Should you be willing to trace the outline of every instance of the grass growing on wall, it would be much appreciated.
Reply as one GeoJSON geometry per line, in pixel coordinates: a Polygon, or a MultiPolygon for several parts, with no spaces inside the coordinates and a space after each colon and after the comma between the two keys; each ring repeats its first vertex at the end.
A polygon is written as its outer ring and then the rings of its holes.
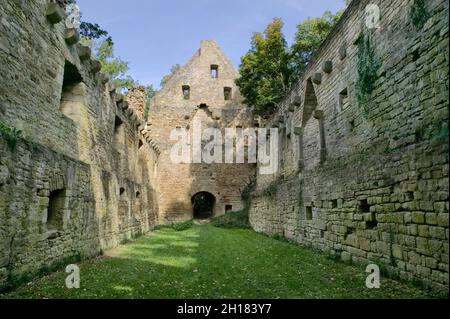
{"type": "Polygon", "coordinates": [[[369,106],[369,102],[370,96],[375,88],[376,81],[378,80],[378,76],[377,72],[381,65],[381,63],[375,52],[370,34],[366,30],[361,36],[358,42],[358,55],[357,66],[358,80],[356,86],[358,102],[362,108],[363,114],[367,119],[367,117],[370,111],[369,106]]]}
{"type": "Polygon", "coordinates": [[[339,263],[330,259],[324,254],[289,243],[276,240],[250,230],[217,228],[210,225],[194,225],[192,228],[182,231],[167,228],[159,230],[150,236],[142,238],[132,243],[107,252],[104,257],[80,263],[80,289],[66,289],[65,284],[66,274],[63,270],[46,277],[34,281],[1,298],[180,298],[311,298],[426,298],[430,295],[410,285],[382,277],[380,289],[368,289],[365,285],[367,274],[364,267],[339,263]]]}
{"type": "Polygon", "coordinates": [[[0,122],[0,134],[6,141],[9,147],[12,151],[14,150],[17,144],[17,142],[21,136],[22,135],[22,131],[15,128],[11,128],[7,126],[0,122]]]}

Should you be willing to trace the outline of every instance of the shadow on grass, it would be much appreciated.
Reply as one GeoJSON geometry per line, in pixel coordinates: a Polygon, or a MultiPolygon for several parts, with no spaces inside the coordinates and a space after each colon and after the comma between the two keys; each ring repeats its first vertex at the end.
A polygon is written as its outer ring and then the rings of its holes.
{"type": "Polygon", "coordinates": [[[162,229],[149,236],[123,246],[110,252],[109,256],[81,263],[81,289],[68,290],[64,285],[66,273],[60,272],[38,280],[3,297],[10,298],[198,298],[427,298],[425,293],[408,285],[387,279],[382,279],[382,289],[370,290],[365,287],[366,273],[359,268],[335,262],[324,255],[284,242],[277,241],[249,230],[216,228],[209,225],[204,225],[181,231],[170,229],[162,229]]]}

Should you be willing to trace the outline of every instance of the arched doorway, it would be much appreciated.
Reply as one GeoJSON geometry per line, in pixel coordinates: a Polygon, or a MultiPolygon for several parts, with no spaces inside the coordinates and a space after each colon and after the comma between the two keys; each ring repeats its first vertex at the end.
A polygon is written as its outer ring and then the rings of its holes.
{"type": "Polygon", "coordinates": [[[213,216],[214,206],[216,201],[215,196],[208,192],[199,192],[192,197],[193,213],[195,219],[204,219],[209,218],[213,216]]]}

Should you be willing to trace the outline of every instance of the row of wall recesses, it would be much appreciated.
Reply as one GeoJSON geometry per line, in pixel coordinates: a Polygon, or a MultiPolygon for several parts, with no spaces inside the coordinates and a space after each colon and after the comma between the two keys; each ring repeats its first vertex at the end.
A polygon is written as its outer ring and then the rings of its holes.
{"type": "MultiPolygon", "coordinates": [[[[50,191],[48,197],[49,199],[47,209],[47,215],[45,219],[45,230],[51,232],[60,231],[63,229],[64,221],[64,212],[68,209],[69,205],[69,199],[66,188],[61,188],[50,191]]],[[[124,202],[126,199],[126,192],[124,187],[120,187],[119,194],[120,195],[119,200],[124,202]]],[[[135,196],[136,200],[140,200],[141,195],[140,191],[136,191],[135,196]]]]}
{"type": "MultiPolygon", "coordinates": [[[[182,92],[183,98],[186,100],[190,100],[191,90],[190,86],[186,85],[183,85],[182,88],[182,92]]],[[[228,101],[232,99],[232,88],[230,87],[224,87],[223,90],[223,96],[225,101],[228,101]]]]}
{"type": "MultiPolygon", "coordinates": [[[[368,214],[365,220],[366,229],[374,229],[378,224],[376,217],[376,213],[370,209],[371,205],[369,204],[367,199],[363,199],[358,201],[357,212],[364,214],[368,214]]],[[[313,213],[316,209],[312,203],[307,203],[304,207],[304,219],[307,221],[311,221],[315,218],[313,213]]],[[[334,209],[338,208],[338,200],[335,199],[330,201],[329,200],[328,209],[334,209]]]]}

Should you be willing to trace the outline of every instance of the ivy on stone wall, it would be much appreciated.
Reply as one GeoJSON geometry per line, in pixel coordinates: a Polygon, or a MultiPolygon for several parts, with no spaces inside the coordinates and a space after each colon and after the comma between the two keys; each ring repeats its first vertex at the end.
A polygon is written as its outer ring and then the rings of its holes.
{"type": "Polygon", "coordinates": [[[447,121],[443,123],[436,123],[423,126],[416,128],[415,134],[416,142],[426,141],[431,140],[436,140],[448,138],[449,134],[449,130],[447,121]]]}
{"type": "Polygon", "coordinates": [[[369,112],[368,106],[369,98],[375,88],[375,84],[378,78],[377,72],[381,65],[381,61],[376,55],[374,48],[371,41],[370,33],[366,30],[361,36],[358,42],[358,57],[357,64],[358,80],[356,86],[358,102],[362,108],[364,116],[367,116],[369,112]]]}
{"type": "Polygon", "coordinates": [[[413,25],[418,29],[422,29],[424,25],[429,18],[430,17],[429,13],[426,8],[425,0],[414,0],[414,1],[412,5],[410,14],[413,25]]]}
{"type": "Polygon", "coordinates": [[[0,134],[6,141],[8,145],[12,152],[15,148],[18,140],[21,137],[22,131],[15,128],[11,128],[6,126],[2,123],[0,123],[0,134]]]}

